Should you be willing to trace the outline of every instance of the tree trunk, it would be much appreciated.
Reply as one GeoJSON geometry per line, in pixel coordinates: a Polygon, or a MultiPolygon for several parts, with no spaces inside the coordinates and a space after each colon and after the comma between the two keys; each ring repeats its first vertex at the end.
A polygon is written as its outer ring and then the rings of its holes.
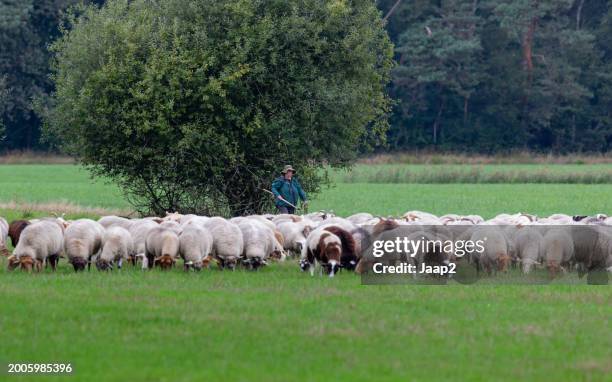
{"type": "Polygon", "coordinates": [[[528,29],[525,34],[523,40],[523,60],[524,68],[527,70],[530,81],[531,81],[531,74],[533,70],[533,42],[537,20],[534,16],[531,20],[529,24],[528,29]]]}
{"type": "Polygon", "coordinates": [[[581,16],[584,4],[584,0],[579,0],[579,2],[576,13],[576,30],[580,30],[581,20],[581,16]]]}

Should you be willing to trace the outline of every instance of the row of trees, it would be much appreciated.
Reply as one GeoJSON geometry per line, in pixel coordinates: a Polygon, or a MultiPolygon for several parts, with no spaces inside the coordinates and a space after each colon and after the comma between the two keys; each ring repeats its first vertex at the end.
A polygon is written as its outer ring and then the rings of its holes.
{"type": "Polygon", "coordinates": [[[392,148],[432,147],[490,152],[511,148],[521,148],[560,151],[609,151],[612,141],[612,2],[605,0],[445,0],[439,1],[421,0],[407,1],[385,0],[379,5],[386,10],[396,7],[387,29],[396,46],[397,67],[394,72],[391,94],[399,102],[392,116],[388,142],[392,148]]]}
{"type": "MultiPolygon", "coordinates": [[[[388,141],[390,149],[436,148],[487,152],[515,148],[567,151],[608,151],[612,142],[612,7],[608,0],[402,0],[380,0],[375,3],[383,15],[388,15],[386,29],[395,46],[397,64],[389,90],[396,103],[390,118],[388,141]]],[[[40,141],[41,119],[36,107],[43,108],[52,90],[48,45],[60,35],[59,25],[67,9],[81,0],[2,0],[0,6],[0,125],[5,125],[5,137],[0,143],[0,148],[45,148],[40,141]]],[[[88,0],[100,5],[105,0],[88,0]]]]}

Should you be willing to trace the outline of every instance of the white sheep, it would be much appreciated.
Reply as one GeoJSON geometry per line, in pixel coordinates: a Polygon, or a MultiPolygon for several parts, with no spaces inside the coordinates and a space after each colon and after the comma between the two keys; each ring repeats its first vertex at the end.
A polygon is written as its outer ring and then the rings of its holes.
{"type": "Polygon", "coordinates": [[[308,221],[301,221],[297,222],[287,221],[277,225],[277,230],[283,235],[284,241],[283,246],[286,251],[291,251],[295,254],[299,254],[306,248],[306,239],[315,226],[308,221]]]}
{"type": "Polygon", "coordinates": [[[8,262],[14,268],[19,265],[26,271],[31,271],[33,268],[38,271],[42,270],[43,263],[48,260],[54,272],[63,248],[64,226],[61,222],[56,219],[41,219],[35,223],[28,225],[21,234],[19,242],[13,253],[12,260],[8,262]]]}
{"type": "Polygon", "coordinates": [[[148,219],[143,219],[134,221],[134,224],[130,227],[129,231],[132,237],[134,245],[135,260],[142,260],[142,269],[148,269],[148,260],[145,254],[146,250],[146,239],[149,231],[159,226],[159,224],[152,220],[148,219]]]}
{"type": "Polygon", "coordinates": [[[69,262],[73,265],[75,272],[84,270],[86,265],[90,268],[92,258],[96,256],[102,248],[103,244],[103,239],[105,231],[104,227],[96,221],[88,219],[80,219],[71,223],[66,229],[64,237],[64,250],[69,262]]]}
{"type": "Polygon", "coordinates": [[[134,221],[126,218],[112,215],[108,216],[104,216],[97,221],[105,228],[113,227],[114,226],[118,226],[123,228],[129,230],[134,223],[134,221]]]}
{"type": "Polygon", "coordinates": [[[206,221],[204,225],[213,236],[213,256],[217,261],[221,269],[225,268],[234,269],[238,260],[243,252],[244,245],[241,230],[237,225],[220,217],[213,217],[206,221]]]}
{"type": "Polygon", "coordinates": [[[476,242],[480,241],[484,243],[484,251],[481,253],[474,253],[479,268],[483,268],[489,274],[491,274],[493,270],[498,271],[506,271],[510,262],[511,258],[510,250],[508,240],[505,234],[499,227],[489,226],[482,226],[475,229],[471,237],[472,242],[476,242]]]}
{"type": "Polygon", "coordinates": [[[103,239],[103,246],[101,254],[96,261],[96,265],[99,270],[105,270],[112,269],[115,262],[117,262],[119,268],[121,268],[123,261],[128,261],[134,254],[134,242],[130,233],[126,229],[119,226],[113,226],[106,229],[103,239]]]}
{"type": "Polygon", "coordinates": [[[274,231],[261,222],[254,219],[246,219],[239,222],[238,225],[242,233],[243,239],[243,247],[242,262],[248,267],[252,269],[256,269],[263,265],[267,265],[267,259],[270,257],[284,259],[284,252],[282,247],[274,235],[274,231]]]}
{"type": "Polygon", "coordinates": [[[369,213],[359,213],[351,215],[347,218],[346,219],[354,224],[359,225],[364,224],[373,219],[375,219],[373,215],[369,213]]]}
{"type": "Polygon", "coordinates": [[[183,230],[179,237],[179,252],[184,261],[184,268],[186,272],[191,268],[199,271],[203,267],[207,266],[210,260],[209,258],[213,248],[213,238],[210,232],[206,229],[196,224],[187,224],[183,230]]]}
{"type": "Polygon", "coordinates": [[[150,230],[147,234],[145,244],[145,253],[149,268],[153,268],[155,265],[159,265],[162,270],[167,270],[173,267],[179,254],[180,242],[177,231],[171,227],[162,227],[161,225],[150,230]]]}

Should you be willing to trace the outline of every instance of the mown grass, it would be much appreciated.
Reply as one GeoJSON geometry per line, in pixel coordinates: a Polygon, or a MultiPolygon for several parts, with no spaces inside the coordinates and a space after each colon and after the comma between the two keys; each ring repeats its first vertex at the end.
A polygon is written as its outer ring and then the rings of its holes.
{"type": "Polygon", "coordinates": [[[437,380],[606,380],[611,374],[612,340],[611,334],[612,288],[574,285],[536,286],[420,286],[414,285],[362,286],[357,276],[345,273],[334,279],[314,277],[298,272],[295,262],[270,267],[260,272],[222,272],[215,270],[186,274],[177,270],[166,273],[127,269],[109,274],[90,273],[74,274],[64,267],[56,274],[31,275],[1,271],[0,334],[0,361],[72,362],[76,380],[150,381],[157,380],[317,381],[322,380],[356,381],[437,380]]]}
{"type": "MultiPolygon", "coordinates": [[[[349,183],[337,182],[334,186],[324,189],[311,203],[310,210],[332,210],[338,214],[345,216],[358,212],[368,212],[381,215],[399,215],[409,210],[421,210],[441,215],[446,213],[479,214],[485,217],[491,217],[503,212],[526,212],[543,215],[561,212],[571,214],[611,213],[609,203],[612,198],[612,184],[587,185],[577,184],[403,184],[349,183]]],[[[79,212],[77,206],[91,206],[129,211],[129,206],[116,186],[97,180],[90,179],[88,173],[78,167],[70,165],[19,165],[15,166],[0,166],[0,203],[14,201],[29,203],[47,203],[58,213],[69,211],[69,216],[96,216],[90,211],[79,212]],[[62,202],[67,204],[62,210],[62,202]]],[[[22,215],[24,211],[5,210],[0,211],[10,217],[22,215]]],[[[29,212],[41,214],[34,205],[29,212]]]]}
{"type": "Polygon", "coordinates": [[[479,183],[507,184],[524,183],[532,183],[591,184],[612,184],[612,164],[576,165],[546,165],[534,164],[512,165],[425,165],[400,164],[365,165],[361,164],[348,171],[340,170],[332,171],[332,176],[337,182],[348,183],[422,183],[426,184],[479,183]]]}

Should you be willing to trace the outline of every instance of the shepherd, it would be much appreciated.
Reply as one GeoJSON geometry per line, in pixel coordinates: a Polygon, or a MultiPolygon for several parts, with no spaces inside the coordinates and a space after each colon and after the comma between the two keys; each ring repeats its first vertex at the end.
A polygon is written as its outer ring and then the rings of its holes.
{"type": "Polygon", "coordinates": [[[296,174],[296,170],[290,165],[286,165],[281,172],[282,175],[273,181],[271,189],[275,199],[275,204],[279,212],[279,213],[290,214],[294,214],[298,202],[298,198],[302,200],[303,207],[306,208],[308,203],[306,195],[299,182],[294,176],[296,174]]]}

